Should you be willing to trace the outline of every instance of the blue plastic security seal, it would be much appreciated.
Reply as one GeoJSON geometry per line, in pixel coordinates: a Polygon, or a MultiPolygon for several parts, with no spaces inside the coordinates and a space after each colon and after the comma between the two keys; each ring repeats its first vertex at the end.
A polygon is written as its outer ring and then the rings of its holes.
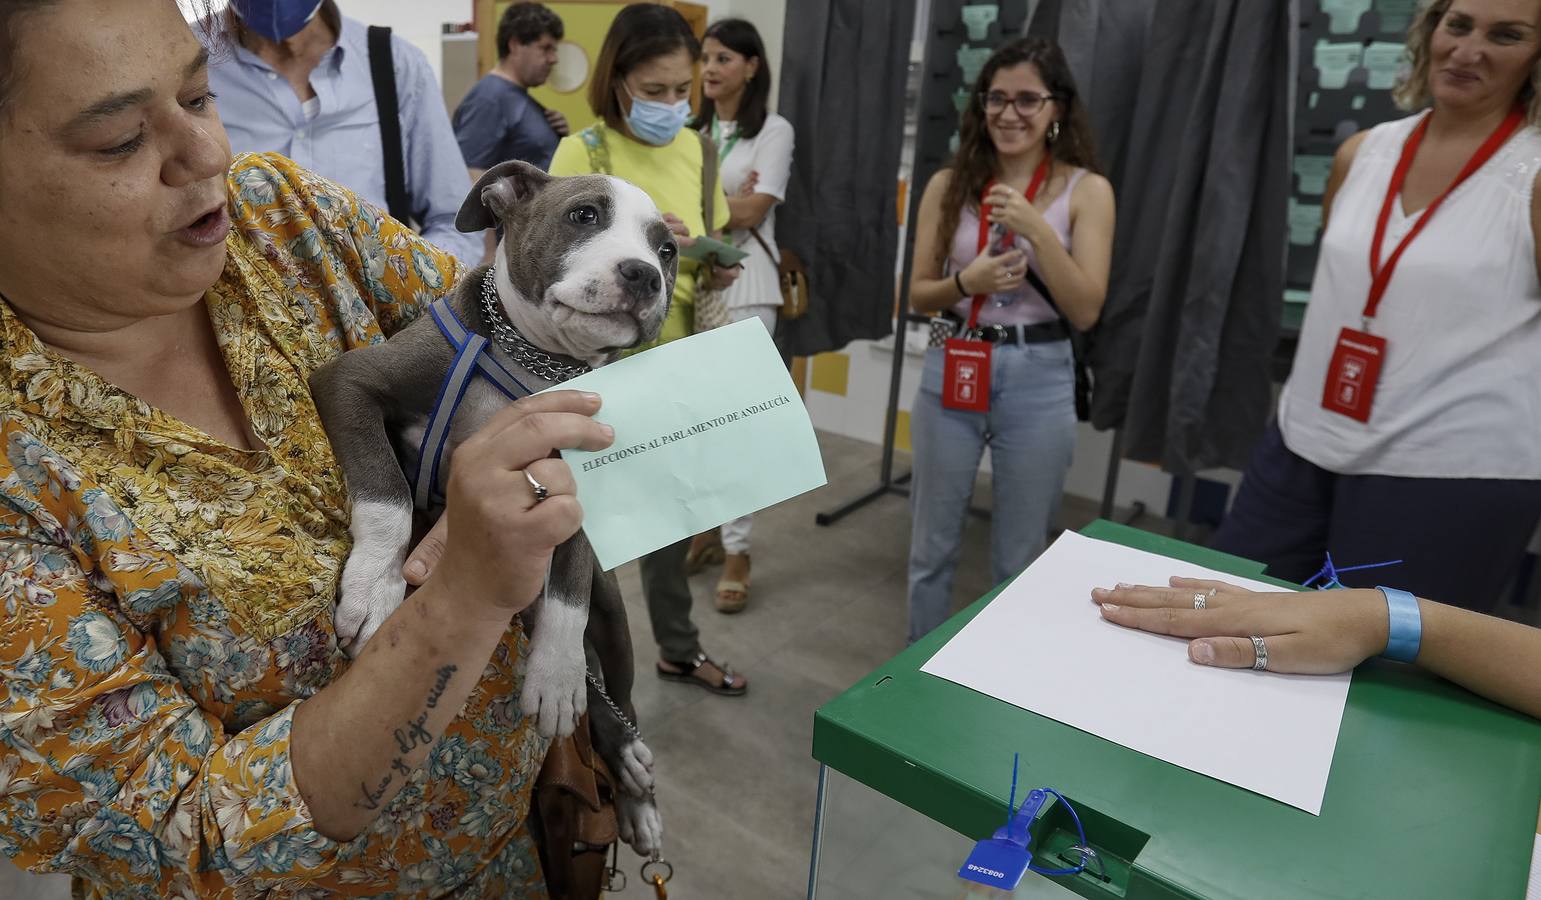
{"type": "Polygon", "coordinates": [[[1030,792],[1020,808],[1014,810],[1007,824],[997,829],[992,837],[978,842],[958,873],[960,878],[1009,892],[1016,889],[1030,864],[1032,836],[1029,828],[1048,796],[1044,790],[1038,789],[1030,792]]]}
{"type": "Polygon", "coordinates": [[[1419,653],[1421,641],[1421,614],[1416,596],[1406,591],[1382,586],[1378,588],[1386,598],[1389,623],[1387,645],[1381,656],[1404,663],[1414,663],[1419,653]]]}
{"type": "Polygon", "coordinates": [[[1014,892],[1027,870],[1030,855],[1022,845],[1006,839],[993,838],[978,842],[958,874],[963,879],[1008,892],[1014,892]]]}

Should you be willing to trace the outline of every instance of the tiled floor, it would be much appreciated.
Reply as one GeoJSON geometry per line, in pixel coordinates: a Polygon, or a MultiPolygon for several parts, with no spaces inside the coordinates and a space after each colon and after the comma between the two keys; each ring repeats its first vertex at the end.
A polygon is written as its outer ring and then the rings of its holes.
{"type": "MultiPolygon", "coordinates": [[[[876,484],[878,448],[842,438],[820,435],[830,486],[761,514],[756,521],[752,603],[742,615],[722,616],[710,604],[716,572],[696,577],[697,620],[706,650],[744,672],[753,682],[747,697],[720,698],[688,686],[662,682],[649,675],[652,643],[635,565],[621,570],[640,665],[636,697],[641,727],[659,762],[658,792],[667,831],[666,854],[677,866],[669,896],[698,900],[778,900],[804,896],[818,768],[810,756],[813,711],[903,648],[905,632],[904,572],[909,528],[907,500],[888,495],[832,527],[816,527],[814,517],[876,484]]],[[[955,593],[959,607],[988,590],[987,522],[971,517],[955,593]]],[[[67,886],[33,880],[0,863],[0,898],[47,900],[67,896],[67,886]]],[[[1061,524],[1076,528],[1094,516],[1090,503],[1067,501],[1061,524]]],[[[623,850],[631,886],[619,897],[651,897],[636,878],[637,858],[623,850]]],[[[1534,621],[1534,613],[1511,608],[1509,615],[1534,621]]],[[[1156,529],[1168,523],[1146,519],[1138,524],[1156,529]]],[[[843,900],[826,891],[820,900],[843,900]]]]}

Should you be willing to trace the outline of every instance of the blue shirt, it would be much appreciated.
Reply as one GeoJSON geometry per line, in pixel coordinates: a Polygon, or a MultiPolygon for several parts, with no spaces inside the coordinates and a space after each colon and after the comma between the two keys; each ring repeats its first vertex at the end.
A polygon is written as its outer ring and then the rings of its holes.
{"type": "Polygon", "coordinates": [[[547,170],[561,138],[546,119],[543,107],[529,95],[525,88],[495,74],[487,74],[471,89],[454,113],[454,130],[466,165],[471,168],[488,169],[501,162],[518,159],[547,170]]]}
{"type": "MultiPolygon", "coordinates": [[[[233,44],[227,52],[215,53],[210,72],[211,87],[218,96],[218,107],[235,152],[275,152],[289,157],[301,166],[337,182],[382,209],[386,209],[384,160],[367,45],[367,27],[343,16],[337,44],[327,51],[309,78],[316,97],[314,118],[308,117],[300,99],[282,75],[245,47],[233,44]]],[[[457,146],[440,89],[424,54],[396,35],[391,36],[408,194],[424,238],[470,265],[479,263],[485,251],[483,235],[458,232],[453,222],[472,185],[457,146]]]]}

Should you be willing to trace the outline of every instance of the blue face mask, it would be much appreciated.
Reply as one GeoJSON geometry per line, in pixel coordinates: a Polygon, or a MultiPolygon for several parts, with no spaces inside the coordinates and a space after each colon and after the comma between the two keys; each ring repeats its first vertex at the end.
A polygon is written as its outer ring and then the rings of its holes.
{"type": "Polygon", "coordinates": [[[231,5],[243,21],[244,25],[255,33],[275,42],[286,40],[301,31],[318,13],[322,5],[321,0],[232,0],[231,5]]]}
{"type": "Polygon", "coordinates": [[[632,96],[632,104],[627,123],[633,134],[643,141],[656,146],[668,145],[685,126],[691,112],[689,99],[685,99],[673,104],[657,101],[643,100],[632,96]]]}

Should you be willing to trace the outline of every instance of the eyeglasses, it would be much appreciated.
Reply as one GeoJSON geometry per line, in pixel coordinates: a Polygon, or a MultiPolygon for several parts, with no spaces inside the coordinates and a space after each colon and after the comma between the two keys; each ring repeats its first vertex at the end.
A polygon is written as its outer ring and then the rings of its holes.
{"type": "Polygon", "coordinates": [[[1024,118],[1030,118],[1043,109],[1047,102],[1056,99],[1053,94],[1043,94],[1027,91],[1020,92],[1013,96],[997,91],[980,93],[980,99],[986,113],[991,116],[997,116],[1003,113],[1008,105],[1014,106],[1019,115],[1024,118]]]}

